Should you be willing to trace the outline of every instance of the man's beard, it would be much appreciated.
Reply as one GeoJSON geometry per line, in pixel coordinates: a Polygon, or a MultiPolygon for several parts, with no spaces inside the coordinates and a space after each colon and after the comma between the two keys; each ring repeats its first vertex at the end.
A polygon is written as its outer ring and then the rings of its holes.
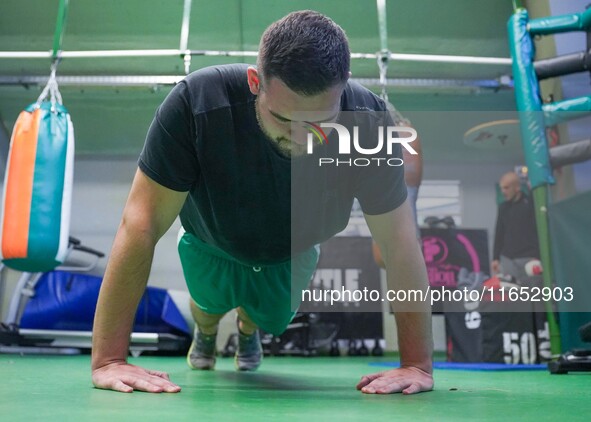
{"type": "Polygon", "coordinates": [[[304,155],[306,151],[306,145],[301,145],[294,142],[290,139],[283,136],[274,137],[267,131],[262,122],[259,112],[258,97],[255,101],[255,111],[258,124],[260,128],[263,133],[275,148],[283,155],[287,157],[296,157],[304,155]]]}

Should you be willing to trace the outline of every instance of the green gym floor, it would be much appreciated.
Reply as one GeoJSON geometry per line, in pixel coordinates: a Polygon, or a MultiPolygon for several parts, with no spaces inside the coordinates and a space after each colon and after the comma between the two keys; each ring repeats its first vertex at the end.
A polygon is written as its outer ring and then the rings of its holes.
{"type": "Polygon", "coordinates": [[[0,355],[0,421],[7,421],[186,421],[334,421],[388,420],[411,421],[477,420],[534,421],[591,421],[591,373],[574,373],[566,375],[551,375],[545,371],[505,371],[497,372],[445,370],[435,370],[435,391],[411,396],[393,395],[364,395],[354,389],[361,375],[388,368],[369,366],[369,362],[392,361],[397,357],[372,358],[358,357],[318,358],[267,357],[257,373],[236,373],[231,358],[220,358],[215,371],[190,371],[183,357],[147,357],[131,358],[129,362],[149,368],[167,371],[173,381],[183,387],[179,394],[120,393],[94,389],[90,381],[90,356],[34,356],[0,355]]]}

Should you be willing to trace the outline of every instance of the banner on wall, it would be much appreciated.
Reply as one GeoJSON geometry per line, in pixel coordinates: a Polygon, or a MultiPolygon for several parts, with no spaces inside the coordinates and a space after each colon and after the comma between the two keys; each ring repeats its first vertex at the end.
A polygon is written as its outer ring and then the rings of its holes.
{"type": "Polygon", "coordinates": [[[454,288],[458,287],[458,274],[462,268],[468,269],[468,273],[477,273],[489,274],[488,241],[487,231],[483,229],[465,229],[421,228],[422,247],[430,285],[433,288],[447,287],[454,288]]]}
{"type": "Polygon", "coordinates": [[[321,252],[316,271],[309,286],[310,293],[306,298],[311,300],[302,301],[299,311],[304,312],[320,313],[320,319],[324,322],[336,323],[340,326],[338,338],[383,338],[382,315],[384,304],[381,300],[381,294],[380,269],[373,260],[372,249],[372,241],[370,237],[345,237],[339,236],[331,239],[321,245],[321,252]],[[367,292],[380,292],[380,299],[372,301],[367,292]],[[366,292],[365,296],[357,297],[346,292],[362,292],[366,292]]]}

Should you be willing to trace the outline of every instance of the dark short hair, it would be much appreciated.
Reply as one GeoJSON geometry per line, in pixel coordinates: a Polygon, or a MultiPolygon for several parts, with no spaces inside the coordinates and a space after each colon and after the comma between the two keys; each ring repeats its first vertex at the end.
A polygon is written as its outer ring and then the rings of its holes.
{"type": "Polygon", "coordinates": [[[346,81],[348,77],[350,64],[350,52],[347,38],[342,28],[329,18],[317,12],[309,10],[304,10],[291,13],[268,27],[262,35],[257,63],[262,83],[275,77],[279,79],[295,92],[302,95],[314,95],[324,92],[331,87],[346,81]]]}

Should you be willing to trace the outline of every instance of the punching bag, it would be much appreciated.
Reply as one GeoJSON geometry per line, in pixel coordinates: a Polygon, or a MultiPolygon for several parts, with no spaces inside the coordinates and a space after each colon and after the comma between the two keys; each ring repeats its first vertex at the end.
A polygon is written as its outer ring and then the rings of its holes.
{"type": "Polygon", "coordinates": [[[68,252],[68,246],[74,151],[74,136],[72,123],[68,112],[62,103],[53,71],[49,81],[38,100],[24,109],[20,114],[13,129],[5,175],[2,205],[1,234],[1,257],[4,264],[12,269],[29,272],[43,272],[51,270],[63,263],[68,252]]]}

